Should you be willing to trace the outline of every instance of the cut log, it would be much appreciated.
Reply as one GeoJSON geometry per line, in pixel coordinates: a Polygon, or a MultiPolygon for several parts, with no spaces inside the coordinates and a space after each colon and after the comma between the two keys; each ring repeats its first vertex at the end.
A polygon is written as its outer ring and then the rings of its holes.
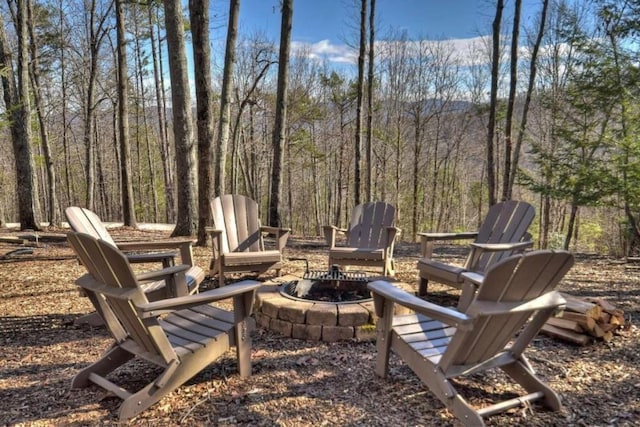
{"type": "Polygon", "coordinates": [[[595,319],[591,318],[584,314],[566,311],[564,311],[560,317],[560,318],[569,320],[577,322],[584,330],[593,330],[596,324],[595,319]]]}
{"type": "Polygon", "coordinates": [[[549,324],[545,324],[540,331],[548,335],[562,339],[569,342],[584,346],[591,342],[592,338],[588,335],[570,331],[549,324]]]}
{"type": "Polygon", "coordinates": [[[584,314],[594,319],[598,319],[602,312],[602,308],[598,305],[578,298],[567,294],[562,294],[566,301],[566,310],[570,311],[584,314]]]}
{"type": "Polygon", "coordinates": [[[566,319],[559,317],[552,317],[548,319],[546,323],[549,325],[561,328],[567,330],[579,333],[585,332],[584,328],[575,320],[566,319]]]}
{"type": "Polygon", "coordinates": [[[618,308],[615,305],[608,301],[601,298],[586,298],[586,301],[599,305],[603,310],[604,311],[611,314],[611,313],[618,308]]]}

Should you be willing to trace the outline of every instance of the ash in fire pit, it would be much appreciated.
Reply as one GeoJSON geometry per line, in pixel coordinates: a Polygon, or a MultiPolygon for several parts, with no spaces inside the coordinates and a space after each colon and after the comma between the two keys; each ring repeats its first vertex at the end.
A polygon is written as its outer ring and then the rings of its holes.
{"type": "Polygon", "coordinates": [[[309,301],[346,303],[351,302],[362,302],[371,299],[371,295],[366,286],[369,280],[365,274],[360,272],[341,272],[337,266],[332,266],[329,271],[306,271],[304,275],[303,279],[286,282],[281,286],[281,294],[289,298],[305,300],[309,301]]]}

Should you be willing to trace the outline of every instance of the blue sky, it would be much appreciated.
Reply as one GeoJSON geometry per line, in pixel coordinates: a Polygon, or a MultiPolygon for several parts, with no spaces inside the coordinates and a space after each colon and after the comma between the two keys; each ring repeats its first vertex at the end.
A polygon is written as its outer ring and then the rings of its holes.
{"type": "MultiPolygon", "coordinates": [[[[410,39],[451,40],[452,49],[468,53],[468,46],[477,42],[478,37],[489,35],[495,10],[495,0],[376,0],[377,40],[385,39],[393,28],[395,32],[405,31],[410,39]]],[[[313,57],[320,58],[335,64],[354,63],[355,52],[348,44],[354,45],[357,38],[357,20],[359,16],[359,0],[294,0],[292,39],[294,49],[305,46],[313,57]]],[[[246,35],[262,33],[277,44],[279,38],[280,22],[279,0],[240,0],[240,33],[246,35]]],[[[213,2],[212,21],[216,29],[218,42],[223,46],[226,33],[228,2],[213,2]]],[[[529,0],[524,2],[523,23],[527,22],[530,8],[540,8],[540,1],[529,0]]],[[[507,0],[503,25],[508,25],[510,13],[508,8],[513,2],[507,0]]]]}
{"type": "MultiPolygon", "coordinates": [[[[493,14],[493,2],[486,0],[376,0],[376,12],[380,36],[384,35],[390,27],[400,30],[406,30],[410,36],[423,36],[431,38],[470,38],[478,35],[479,25],[486,32],[493,14]]],[[[293,40],[312,43],[327,39],[334,43],[342,43],[345,35],[350,36],[353,31],[349,26],[354,24],[359,12],[356,8],[356,0],[294,0],[293,40]]],[[[261,30],[268,34],[277,36],[279,29],[279,0],[241,0],[241,9],[240,20],[243,31],[261,30]]]]}

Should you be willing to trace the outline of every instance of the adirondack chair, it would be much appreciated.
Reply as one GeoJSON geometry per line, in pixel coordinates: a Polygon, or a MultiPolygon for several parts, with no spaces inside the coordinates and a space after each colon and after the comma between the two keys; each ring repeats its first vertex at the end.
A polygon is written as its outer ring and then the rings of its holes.
{"type": "Polygon", "coordinates": [[[243,195],[223,195],[212,199],[211,206],[214,227],[205,228],[212,235],[212,245],[213,253],[210,265],[210,275],[218,278],[219,286],[224,286],[226,273],[263,273],[270,269],[275,269],[278,276],[282,267],[283,253],[290,232],[289,228],[274,227],[261,225],[257,202],[243,195]],[[266,249],[264,241],[264,235],[273,235],[275,239],[275,249],[266,249]]]}
{"type": "Polygon", "coordinates": [[[179,250],[181,263],[190,266],[186,273],[187,287],[186,291],[175,284],[172,276],[158,279],[154,276],[154,272],[138,274],[138,280],[144,282],[143,289],[148,293],[147,297],[152,300],[184,295],[197,292],[200,284],[204,279],[204,271],[194,264],[192,251],[193,239],[182,239],[158,241],[141,241],[115,242],[98,216],[89,209],[73,206],[65,209],[65,214],[72,231],[86,233],[96,238],[101,239],[115,246],[123,251],[136,251],[125,255],[130,263],[161,263],[164,268],[175,265],[175,259],[178,254],[175,250],[179,250]]]}
{"type": "Polygon", "coordinates": [[[383,377],[388,376],[390,348],[394,350],[432,392],[464,424],[470,426],[484,425],[483,418],[532,401],[541,400],[544,405],[553,410],[560,410],[561,404],[558,395],[536,375],[523,352],[552,313],[565,303],[560,294],[553,290],[573,264],[573,256],[567,252],[534,251],[524,254],[516,254],[490,267],[478,291],[470,287],[474,297],[465,311],[442,307],[399,289],[387,282],[378,281],[368,284],[374,299],[375,310],[378,317],[376,374],[383,377]],[[524,389],[526,394],[476,410],[456,389],[456,384],[450,380],[466,375],[479,373],[498,367],[524,389]],[[414,314],[393,316],[395,303],[413,310],[414,314]]]}
{"type": "Polygon", "coordinates": [[[142,263],[160,261],[166,267],[174,264],[175,252],[165,252],[170,249],[179,250],[182,264],[194,265],[192,251],[193,239],[180,239],[161,241],[141,241],[115,242],[104,225],[99,217],[93,212],[85,208],[73,206],[65,209],[65,213],[68,222],[72,230],[79,232],[86,233],[98,238],[102,239],[114,245],[124,252],[133,251],[144,251],[148,253],[131,253],[126,255],[131,263],[142,263]]]}
{"type": "Polygon", "coordinates": [[[481,281],[485,271],[493,264],[515,253],[523,251],[533,245],[531,238],[527,231],[535,215],[535,210],[533,206],[525,202],[519,201],[505,201],[494,205],[490,208],[482,224],[477,232],[440,233],[418,233],[421,239],[422,258],[417,263],[420,279],[418,291],[418,296],[425,296],[427,292],[428,281],[431,280],[460,289],[463,282],[461,273],[470,272],[475,273],[476,281],[481,281]],[[463,239],[475,239],[470,245],[470,250],[464,265],[459,266],[442,263],[432,258],[434,242],[446,240],[460,240],[463,239]]]}
{"type": "Polygon", "coordinates": [[[395,216],[395,207],[385,202],[371,202],[358,205],[353,210],[348,228],[340,228],[334,225],[323,226],[325,239],[329,247],[329,267],[334,265],[347,266],[352,265],[382,267],[383,275],[393,276],[395,272],[393,254],[395,239],[400,233],[400,229],[394,226],[395,216]],[[336,246],[336,238],[339,233],[346,235],[346,242],[344,246],[336,246]]]}
{"type": "MultiPolygon", "coordinates": [[[[236,347],[239,374],[243,377],[251,375],[251,341],[247,320],[251,313],[256,289],[261,285],[254,281],[248,281],[193,295],[150,302],[131,268],[129,261],[121,251],[106,241],[97,239],[87,234],[72,232],[68,236],[69,242],[90,272],[75,281],[86,293],[103,319],[114,341],[99,360],[81,370],[72,380],[72,388],[83,388],[95,384],[123,400],[119,408],[119,419],[125,420],[142,412],[197,374],[232,347],[236,347]],[[164,368],[159,376],[137,391],[129,391],[107,378],[108,374],[136,357],[164,368]],[[211,304],[224,299],[233,299],[233,311],[228,311],[211,304]]],[[[165,275],[183,276],[188,265],[179,265],[162,269],[165,275]]],[[[178,280],[184,282],[184,277],[178,280]]]]}

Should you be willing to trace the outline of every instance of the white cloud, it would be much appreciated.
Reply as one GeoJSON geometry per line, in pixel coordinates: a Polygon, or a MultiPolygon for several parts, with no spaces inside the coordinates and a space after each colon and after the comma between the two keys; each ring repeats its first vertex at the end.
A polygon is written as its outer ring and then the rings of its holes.
{"type": "Polygon", "coordinates": [[[315,43],[310,43],[294,41],[292,43],[292,51],[296,54],[300,54],[307,55],[309,58],[321,61],[327,61],[332,63],[351,64],[355,64],[357,59],[357,53],[350,47],[343,44],[332,44],[330,40],[326,39],[315,43]]]}
{"type": "MultiPolygon", "coordinates": [[[[351,64],[355,65],[357,62],[357,51],[351,47],[344,44],[334,44],[328,38],[317,42],[312,43],[297,41],[292,41],[292,51],[298,55],[305,55],[312,59],[330,63],[351,64]]],[[[487,53],[487,36],[464,39],[456,39],[432,41],[427,41],[427,43],[439,44],[443,48],[452,53],[452,58],[462,66],[468,66],[480,63],[485,63],[489,61],[489,57],[487,53]]],[[[397,41],[376,41],[377,56],[380,57],[385,53],[385,45],[392,43],[406,43],[408,52],[416,51],[418,42],[414,40],[408,40],[403,42],[397,41]]]]}

